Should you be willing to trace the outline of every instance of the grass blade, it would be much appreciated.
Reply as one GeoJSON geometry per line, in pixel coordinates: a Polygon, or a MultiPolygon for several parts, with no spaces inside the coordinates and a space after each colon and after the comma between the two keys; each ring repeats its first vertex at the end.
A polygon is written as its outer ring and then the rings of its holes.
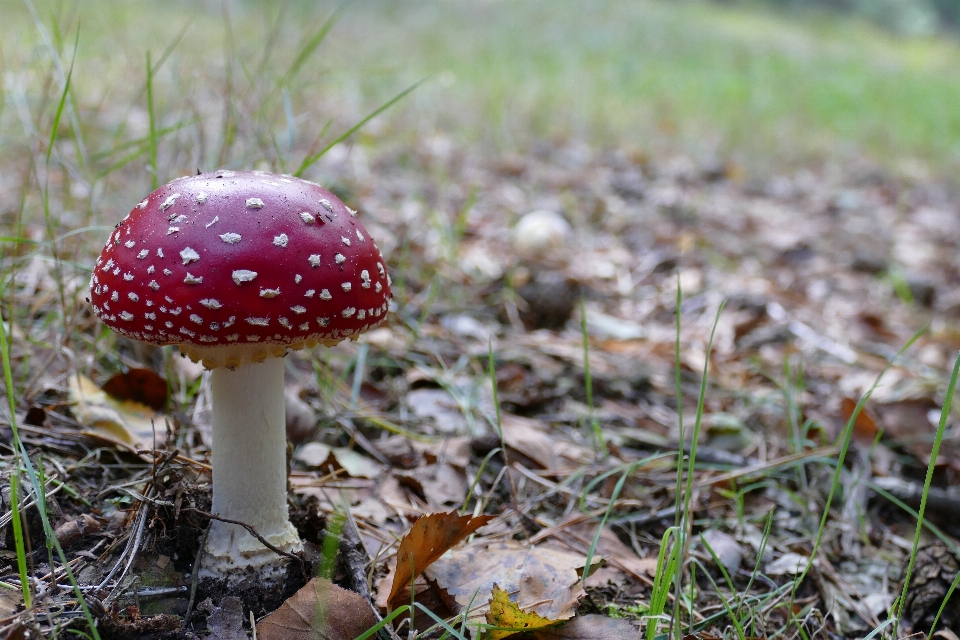
{"type": "Polygon", "coordinates": [[[310,38],[302,48],[284,75],[280,83],[283,86],[288,86],[291,81],[298,72],[323,41],[338,20],[344,8],[346,3],[342,3],[333,11],[316,32],[310,38]]]}
{"type": "Polygon", "coordinates": [[[317,153],[305,158],[298,169],[293,175],[297,177],[301,177],[303,173],[333,147],[349,137],[371,120],[399,101],[423,83],[428,78],[424,78],[405,89],[388,101],[379,107],[317,153]]]}
{"type": "Polygon", "coordinates": [[[894,608],[894,621],[893,635],[896,636],[906,597],[913,571],[923,526],[926,506],[930,487],[939,452],[950,411],[960,372],[960,353],[958,353],[947,390],[932,448],[924,483],[920,506],[918,510],[917,523],[912,550],[904,578],[902,591],[894,608]]]}
{"type": "Polygon", "coordinates": [[[65,109],[71,85],[71,81],[75,63],[78,46],[80,31],[78,27],[74,45],[73,54],[70,65],[64,84],[57,110],[54,117],[49,138],[45,160],[45,164],[49,166],[61,119],[65,109]]]}
{"type": "MultiPolygon", "coordinates": [[[[878,375],[870,389],[861,396],[845,425],[841,436],[843,440],[838,457],[836,466],[813,547],[810,556],[810,560],[795,582],[794,593],[805,578],[810,569],[822,543],[830,508],[840,482],[840,476],[844,468],[844,462],[852,440],[853,428],[858,416],[887,371],[892,367],[896,358],[892,358],[878,375]]],[[[910,338],[897,354],[898,358],[928,329],[924,327],[910,338]]]]}
{"type": "Polygon", "coordinates": [[[20,515],[19,496],[19,464],[17,464],[10,475],[10,496],[12,523],[15,545],[18,573],[20,579],[25,608],[29,608],[33,605],[27,571],[25,543],[20,515]]]}
{"type": "Polygon", "coordinates": [[[151,63],[151,54],[149,50],[146,53],[146,83],[147,103],[149,126],[149,163],[151,178],[152,189],[156,190],[159,185],[158,169],[157,164],[158,140],[153,95],[153,67],[151,63]]]}
{"type": "Polygon", "coordinates": [[[595,413],[591,372],[590,371],[589,348],[586,313],[583,294],[580,299],[580,307],[582,342],[583,347],[584,369],[584,376],[586,396],[589,414],[589,420],[596,446],[601,457],[605,457],[608,452],[599,423],[595,413]]]}

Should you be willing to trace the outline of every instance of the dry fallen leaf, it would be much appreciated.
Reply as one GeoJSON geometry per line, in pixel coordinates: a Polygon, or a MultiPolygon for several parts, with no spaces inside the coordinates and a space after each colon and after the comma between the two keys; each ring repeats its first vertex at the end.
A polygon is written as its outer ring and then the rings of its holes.
{"type": "Polygon", "coordinates": [[[239,598],[229,596],[223,598],[220,602],[220,606],[213,606],[208,599],[204,604],[204,609],[209,612],[207,619],[207,625],[210,631],[209,640],[245,640],[247,635],[243,627],[243,607],[239,598]]]}
{"type": "Polygon", "coordinates": [[[502,413],[501,418],[501,425],[504,441],[510,449],[524,455],[536,464],[540,469],[555,469],[558,465],[556,450],[557,440],[549,435],[541,422],[533,419],[502,413]]]}
{"type": "Polygon", "coordinates": [[[710,529],[701,533],[701,539],[706,546],[708,544],[713,553],[730,575],[735,575],[741,564],[744,553],[742,545],[732,536],[724,532],[717,529],[710,529]]]}
{"type": "Polygon", "coordinates": [[[499,640],[524,630],[542,629],[556,624],[560,621],[545,618],[533,612],[525,612],[515,603],[511,601],[508,592],[494,584],[492,591],[492,596],[486,616],[487,623],[495,628],[486,629],[480,637],[484,640],[499,640]]]}
{"type": "Polygon", "coordinates": [[[3,587],[0,590],[0,616],[7,618],[11,617],[23,603],[22,592],[18,589],[3,587]]]}
{"type": "Polygon", "coordinates": [[[432,514],[419,518],[401,541],[396,558],[396,572],[388,601],[388,608],[392,609],[394,599],[401,589],[408,585],[430,565],[466,537],[493,519],[493,516],[461,516],[455,510],[448,513],[432,514]]]}
{"type": "MultiPolygon", "coordinates": [[[[866,408],[865,406],[854,420],[853,430],[853,434],[856,440],[861,443],[867,445],[871,444],[875,439],[879,429],[878,425],[866,408]]],[[[856,408],[856,401],[850,398],[842,398],[840,409],[841,416],[845,422],[849,420],[853,414],[856,408]]]]}
{"type": "Polygon", "coordinates": [[[401,485],[411,490],[419,497],[426,500],[430,507],[440,509],[462,504],[466,498],[469,487],[467,478],[463,472],[448,464],[429,464],[405,471],[395,471],[394,475],[401,485]]]}
{"type": "Polygon", "coordinates": [[[147,406],[132,400],[115,400],[88,378],[79,373],[69,378],[69,394],[74,415],[78,421],[86,427],[84,434],[127,448],[148,450],[154,448],[154,433],[160,446],[165,430],[162,415],[147,406]]]}
{"type": "Polygon", "coordinates": [[[166,380],[161,377],[153,371],[148,369],[132,368],[125,373],[117,374],[111,377],[102,387],[105,392],[116,400],[125,401],[133,401],[147,406],[156,411],[162,411],[166,409],[168,400],[168,389],[166,380]]]}
{"type": "MultiPolygon", "coordinates": [[[[642,580],[653,576],[657,566],[656,555],[640,559],[635,551],[621,541],[609,526],[605,526],[596,542],[595,553],[603,557],[607,564],[635,578],[642,580]]],[[[599,524],[591,520],[585,520],[581,514],[571,513],[550,529],[542,531],[531,542],[537,542],[540,537],[551,537],[568,549],[585,555],[593,543],[599,524]]]]}
{"type": "Polygon", "coordinates": [[[477,542],[451,552],[435,562],[427,571],[426,576],[440,587],[449,599],[447,606],[453,610],[471,607],[471,616],[481,616],[486,609],[482,598],[476,596],[492,592],[493,584],[501,584],[509,593],[516,593],[519,607],[553,620],[567,619],[573,616],[577,602],[582,593],[580,577],[586,558],[581,554],[565,552],[543,547],[527,547],[513,541],[500,541],[492,543],[477,542]]]}
{"type": "Polygon", "coordinates": [[[378,623],[369,602],[357,593],[342,588],[323,578],[314,578],[272,613],[257,623],[257,637],[261,640],[353,640],[378,623]]]}
{"type": "Polygon", "coordinates": [[[538,640],[636,640],[640,637],[638,628],[628,620],[610,618],[599,615],[577,616],[561,626],[538,630],[533,633],[538,640]]]}
{"type": "Polygon", "coordinates": [[[322,472],[343,469],[348,476],[356,478],[375,478],[382,474],[382,468],[377,462],[349,448],[343,447],[331,447],[318,442],[310,442],[305,444],[297,450],[293,458],[308,467],[318,469],[322,472]]]}

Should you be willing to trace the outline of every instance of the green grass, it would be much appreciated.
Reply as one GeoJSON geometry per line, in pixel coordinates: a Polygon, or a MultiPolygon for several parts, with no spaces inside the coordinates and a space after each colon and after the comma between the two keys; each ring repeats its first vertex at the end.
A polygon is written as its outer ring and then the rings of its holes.
{"type": "MultiPolygon", "coordinates": [[[[201,118],[185,128],[208,137],[206,157],[183,158],[173,164],[185,170],[198,162],[211,167],[225,160],[293,169],[312,156],[291,148],[313,140],[329,121],[354,124],[403,89],[425,77],[431,78],[406,103],[378,118],[363,139],[401,130],[408,141],[440,131],[468,143],[489,143],[497,150],[523,150],[536,138],[582,139],[599,146],[626,146],[652,155],[666,148],[734,158],[748,169],[865,156],[893,169],[920,166],[946,176],[960,166],[960,44],[947,38],[899,39],[862,21],[811,14],[783,14],[703,3],[611,0],[507,3],[400,2],[384,1],[347,4],[333,30],[326,22],[335,4],[294,2],[284,10],[271,3],[229,3],[226,14],[213,5],[131,2],[37,4],[40,18],[60,17],[59,46],[81,25],[73,94],[93,159],[138,136],[155,141],[144,129],[149,104],[156,110],[159,130],[201,118]],[[151,76],[152,101],[144,99],[144,51],[152,50],[157,58],[175,44],[168,61],[151,76]]],[[[5,17],[2,65],[5,72],[44,65],[41,40],[21,1],[1,0],[0,11],[5,17]]],[[[17,136],[14,114],[8,109],[3,137],[17,136]]],[[[183,144],[190,133],[171,132],[168,137],[183,144]]]]}

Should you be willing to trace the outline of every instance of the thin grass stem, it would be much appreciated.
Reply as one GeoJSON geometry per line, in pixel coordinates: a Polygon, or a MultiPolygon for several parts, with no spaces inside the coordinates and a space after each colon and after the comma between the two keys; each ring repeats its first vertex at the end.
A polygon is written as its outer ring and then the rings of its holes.
{"type": "Polygon", "coordinates": [[[892,618],[894,618],[893,635],[896,636],[906,599],[915,563],[921,535],[929,492],[940,449],[949,415],[960,372],[960,353],[958,353],[948,386],[935,436],[924,482],[920,506],[918,510],[917,522],[912,549],[905,574],[901,594],[894,606],[892,618]]]}
{"type": "Polygon", "coordinates": [[[589,415],[588,418],[597,452],[600,457],[606,457],[608,451],[599,422],[596,416],[594,404],[592,378],[590,369],[589,344],[585,304],[583,295],[581,294],[579,303],[580,309],[581,329],[583,350],[584,372],[584,382],[589,415]]]}

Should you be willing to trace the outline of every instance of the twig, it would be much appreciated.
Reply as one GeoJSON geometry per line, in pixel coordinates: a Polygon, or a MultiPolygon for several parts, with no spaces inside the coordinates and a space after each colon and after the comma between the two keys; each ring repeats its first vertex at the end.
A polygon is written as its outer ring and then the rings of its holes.
{"type": "Polygon", "coordinates": [[[208,525],[203,534],[200,541],[200,545],[196,555],[191,578],[190,593],[188,604],[184,617],[183,626],[184,628],[188,627],[193,611],[198,583],[199,583],[199,570],[205,551],[205,546],[211,527],[208,521],[208,525]]]}
{"type": "MultiPolygon", "coordinates": [[[[887,492],[893,496],[914,507],[920,504],[923,492],[923,484],[912,482],[892,477],[878,477],[873,479],[872,486],[887,492]]],[[[960,495],[937,487],[931,487],[928,492],[927,508],[945,514],[953,514],[960,513],[960,495]]]]}
{"type": "Polygon", "coordinates": [[[299,563],[302,572],[305,580],[309,582],[309,577],[304,560],[299,556],[293,553],[284,551],[275,546],[269,542],[263,537],[249,524],[236,520],[224,518],[218,515],[203,511],[196,508],[191,507],[182,509],[183,512],[192,512],[207,518],[242,527],[268,549],[279,555],[289,558],[299,563]]]}

